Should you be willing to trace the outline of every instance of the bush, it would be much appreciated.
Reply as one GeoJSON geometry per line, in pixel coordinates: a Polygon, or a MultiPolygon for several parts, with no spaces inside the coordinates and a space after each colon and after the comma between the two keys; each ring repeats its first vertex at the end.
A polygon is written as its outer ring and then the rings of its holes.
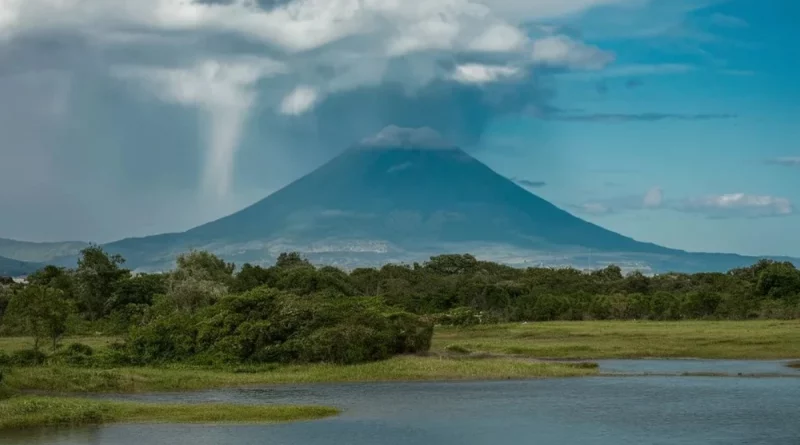
{"type": "Polygon", "coordinates": [[[7,367],[11,365],[11,357],[4,351],[0,351],[0,368],[7,367]]]}
{"type": "Polygon", "coordinates": [[[354,325],[338,325],[338,326],[322,328],[305,337],[291,340],[285,345],[286,352],[297,361],[306,363],[311,362],[319,362],[341,364],[352,364],[387,359],[392,355],[392,340],[391,333],[364,326],[354,325]]]}
{"type": "Polygon", "coordinates": [[[240,295],[222,297],[217,303],[194,314],[183,312],[159,312],[144,326],[132,329],[126,345],[126,351],[130,360],[137,363],[173,362],[190,359],[201,364],[279,363],[302,362],[354,363],[384,359],[396,354],[423,352],[429,349],[432,336],[432,325],[415,315],[390,309],[380,298],[347,297],[325,293],[301,297],[271,288],[260,287],[240,295]]]}
{"type": "Polygon", "coordinates": [[[55,361],[76,366],[86,366],[92,363],[94,351],[90,346],[79,343],[72,343],[57,354],[51,357],[51,361],[55,361]]]}
{"type": "Polygon", "coordinates": [[[392,330],[392,335],[394,338],[394,347],[392,352],[395,354],[400,354],[426,352],[430,349],[433,332],[433,325],[417,316],[406,312],[397,312],[386,316],[392,330]]]}
{"type": "Polygon", "coordinates": [[[32,366],[44,364],[47,360],[47,355],[40,351],[32,349],[24,349],[12,353],[10,359],[11,365],[16,366],[32,366]]]}

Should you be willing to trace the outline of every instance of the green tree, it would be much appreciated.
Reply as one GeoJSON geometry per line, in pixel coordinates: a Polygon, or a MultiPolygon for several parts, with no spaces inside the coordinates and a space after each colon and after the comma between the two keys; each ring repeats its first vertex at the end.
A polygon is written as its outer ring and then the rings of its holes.
{"type": "Polygon", "coordinates": [[[229,285],[233,283],[233,273],[235,266],[222,260],[209,252],[203,251],[194,251],[189,253],[181,255],[177,258],[177,268],[170,274],[167,287],[167,294],[178,309],[189,312],[193,312],[214,302],[227,293],[229,285]]]}
{"type": "Polygon", "coordinates": [[[164,294],[167,290],[167,282],[168,276],[163,274],[140,274],[129,278],[123,279],[118,282],[112,298],[107,301],[107,309],[110,313],[119,308],[129,305],[151,305],[155,295],[164,294]]]}
{"type": "Polygon", "coordinates": [[[424,269],[439,275],[450,275],[471,273],[475,272],[478,266],[478,261],[474,256],[467,254],[462,255],[456,254],[448,254],[431,257],[429,261],[424,264],[424,269]]]}
{"type": "Polygon", "coordinates": [[[70,313],[71,306],[69,301],[65,299],[62,291],[55,289],[37,285],[30,285],[15,293],[8,307],[7,316],[25,332],[32,336],[34,340],[34,350],[39,350],[41,340],[45,338],[51,339],[53,349],[56,349],[58,340],[67,332],[67,319],[70,313]]]}
{"type": "Polygon", "coordinates": [[[756,287],[758,294],[769,298],[788,299],[800,295],[800,272],[790,263],[784,262],[782,263],[772,263],[763,268],[759,274],[756,287]]]}
{"type": "Polygon", "coordinates": [[[86,312],[90,320],[94,321],[107,314],[107,302],[114,294],[121,280],[130,277],[130,271],[121,267],[125,260],[119,255],[108,255],[101,247],[95,245],[82,249],[75,276],[77,300],[86,312]]]}
{"type": "Polygon", "coordinates": [[[274,270],[261,267],[257,265],[253,265],[246,263],[236,275],[230,290],[236,293],[240,293],[248,291],[264,285],[274,285],[276,280],[274,270]]]}
{"type": "Polygon", "coordinates": [[[75,284],[72,270],[51,265],[48,265],[43,268],[38,270],[27,277],[27,283],[54,288],[63,291],[66,299],[75,300],[75,284]]]}
{"type": "Polygon", "coordinates": [[[279,255],[276,262],[276,268],[283,268],[306,267],[313,267],[309,261],[301,256],[301,254],[297,252],[284,252],[279,255]]]}

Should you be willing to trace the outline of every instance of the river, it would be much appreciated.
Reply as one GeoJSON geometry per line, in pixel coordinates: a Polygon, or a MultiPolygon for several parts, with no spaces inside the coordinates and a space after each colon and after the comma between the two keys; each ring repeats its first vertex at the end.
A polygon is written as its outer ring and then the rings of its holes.
{"type": "Polygon", "coordinates": [[[518,381],[339,384],[296,385],[208,391],[191,393],[117,396],[129,400],[186,402],[208,402],[335,405],[345,410],[342,415],[330,419],[281,425],[217,426],[189,425],[116,425],[69,429],[16,432],[0,438],[0,444],[29,445],[183,445],[400,445],[423,444],[452,445],[586,444],[601,445],[648,444],[668,445],[687,444],[800,445],[800,379],[788,377],[795,371],[773,366],[776,362],[708,362],[708,366],[686,361],[604,361],[601,368],[609,372],[655,373],[681,371],[680,362],[692,372],[715,372],[719,366],[734,374],[748,370],[780,370],[784,377],[765,377],[607,376],[583,378],[518,381]]]}

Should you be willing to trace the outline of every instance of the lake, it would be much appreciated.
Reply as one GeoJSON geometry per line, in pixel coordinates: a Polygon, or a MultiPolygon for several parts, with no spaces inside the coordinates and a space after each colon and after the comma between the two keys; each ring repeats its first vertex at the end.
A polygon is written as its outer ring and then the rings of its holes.
{"type": "MultiPolygon", "coordinates": [[[[113,425],[101,427],[19,432],[0,437],[0,444],[29,445],[95,445],[209,445],[214,444],[257,445],[407,445],[416,444],[459,445],[578,444],[611,445],[634,444],[689,444],[800,445],[800,379],[788,377],[754,378],[716,377],[644,376],[620,377],[602,376],[586,378],[491,382],[330,384],[282,386],[189,393],[119,396],[129,400],[186,402],[209,402],[334,405],[344,409],[342,416],[323,420],[281,425],[240,426],[164,425],[113,425]]],[[[638,360],[645,369],[638,369],[629,361],[602,361],[603,369],[615,372],[649,372],[653,367],[675,371],[678,365],[638,360]]],[[[746,369],[769,370],[772,362],[742,362],[746,369]]],[[[730,363],[711,363],[734,372],[743,372],[730,363]]],[[[694,371],[713,372],[696,363],[685,364],[694,371]]]]}

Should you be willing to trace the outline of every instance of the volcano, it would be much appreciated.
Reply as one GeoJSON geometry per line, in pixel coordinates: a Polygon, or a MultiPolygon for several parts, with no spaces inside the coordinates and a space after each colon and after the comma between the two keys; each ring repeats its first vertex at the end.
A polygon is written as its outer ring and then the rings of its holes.
{"type": "Polygon", "coordinates": [[[689,253],[635,240],[575,217],[497,173],[462,150],[447,143],[431,130],[390,127],[352,147],[316,170],[260,201],[236,213],[185,232],[122,240],[105,246],[109,252],[122,254],[132,266],[147,269],[170,268],[176,255],[190,249],[205,249],[234,262],[270,263],[283,251],[298,251],[315,261],[347,267],[423,260],[432,255],[451,252],[469,252],[480,258],[513,264],[544,265],[568,264],[595,267],[610,263],[627,264],[632,267],[659,270],[718,270],[752,263],[755,259],[734,255],[689,253]]]}

